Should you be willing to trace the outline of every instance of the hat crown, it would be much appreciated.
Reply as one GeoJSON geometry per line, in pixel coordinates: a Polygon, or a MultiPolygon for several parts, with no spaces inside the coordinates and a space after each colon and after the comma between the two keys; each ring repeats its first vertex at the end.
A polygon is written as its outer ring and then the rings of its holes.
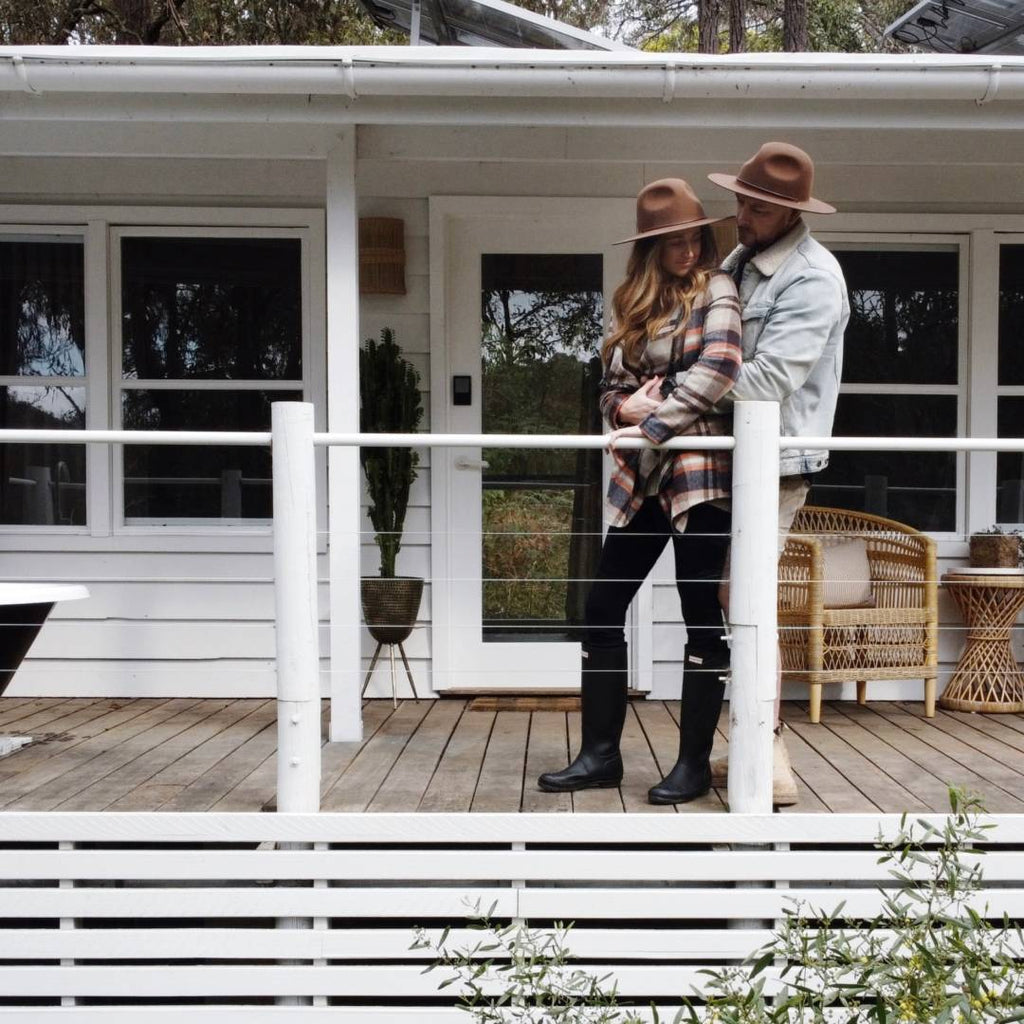
{"type": "Polygon", "coordinates": [[[692,188],[683,179],[667,178],[652,182],[644,187],[637,197],[636,214],[636,231],[640,234],[677,227],[684,231],[688,224],[706,220],[704,209],[692,188]]]}
{"type": "Polygon", "coordinates": [[[735,179],[740,183],[791,201],[806,203],[810,200],[813,189],[814,167],[813,162],[807,153],[797,147],[784,143],[770,142],[764,144],[752,158],[742,165],[735,179]]]}

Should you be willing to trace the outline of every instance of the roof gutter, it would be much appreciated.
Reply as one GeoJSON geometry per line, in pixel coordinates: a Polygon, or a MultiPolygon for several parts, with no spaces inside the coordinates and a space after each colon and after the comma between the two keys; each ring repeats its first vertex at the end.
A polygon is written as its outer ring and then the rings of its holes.
{"type": "Polygon", "coordinates": [[[408,48],[206,48],[182,51],[174,48],[132,48],[127,52],[112,47],[22,48],[0,48],[0,92],[65,93],[300,95],[508,98],[652,99],[668,102],[686,99],[742,100],[789,99],[963,101],[987,102],[1024,99],[1024,59],[886,59],[875,54],[853,61],[842,55],[776,55],[698,58],[691,54],[593,53],[436,47],[428,60],[408,48]]]}

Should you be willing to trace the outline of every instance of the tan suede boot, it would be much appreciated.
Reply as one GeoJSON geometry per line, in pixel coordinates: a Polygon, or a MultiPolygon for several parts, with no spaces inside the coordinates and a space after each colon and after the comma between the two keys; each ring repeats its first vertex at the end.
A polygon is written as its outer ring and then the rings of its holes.
{"type": "MultiPolygon", "coordinates": [[[[798,802],[798,792],[797,783],[791,767],[783,733],[787,726],[782,723],[774,734],[773,749],[773,805],[778,806],[789,806],[798,802]]],[[[728,755],[722,755],[711,760],[712,786],[719,788],[727,786],[728,766],[728,755]]]]}

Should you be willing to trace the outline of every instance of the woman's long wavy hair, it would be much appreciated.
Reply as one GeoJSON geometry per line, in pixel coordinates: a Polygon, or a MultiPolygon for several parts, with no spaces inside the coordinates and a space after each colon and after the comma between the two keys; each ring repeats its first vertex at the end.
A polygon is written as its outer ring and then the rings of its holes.
{"type": "Polygon", "coordinates": [[[701,230],[701,253],[692,271],[683,279],[667,273],[661,266],[662,246],[668,236],[640,239],[635,242],[628,263],[626,277],[614,293],[612,307],[615,328],[607,337],[602,348],[602,362],[607,367],[614,346],[621,345],[625,366],[637,367],[644,343],[663,329],[675,312],[682,307],[681,325],[685,325],[695,300],[705,290],[709,278],[719,261],[715,237],[710,225],[702,225],[701,230]]]}

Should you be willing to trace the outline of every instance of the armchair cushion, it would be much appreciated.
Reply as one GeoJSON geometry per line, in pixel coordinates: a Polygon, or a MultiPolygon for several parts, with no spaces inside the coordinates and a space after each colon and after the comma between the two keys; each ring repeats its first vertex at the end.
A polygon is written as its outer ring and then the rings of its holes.
{"type": "Polygon", "coordinates": [[[870,567],[866,542],[862,539],[852,539],[824,546],[822,551],[824,564],[823,581],[823,607],[828,608],[853,608],[874,607],[876,602],[871,589],[870,567]]]}

